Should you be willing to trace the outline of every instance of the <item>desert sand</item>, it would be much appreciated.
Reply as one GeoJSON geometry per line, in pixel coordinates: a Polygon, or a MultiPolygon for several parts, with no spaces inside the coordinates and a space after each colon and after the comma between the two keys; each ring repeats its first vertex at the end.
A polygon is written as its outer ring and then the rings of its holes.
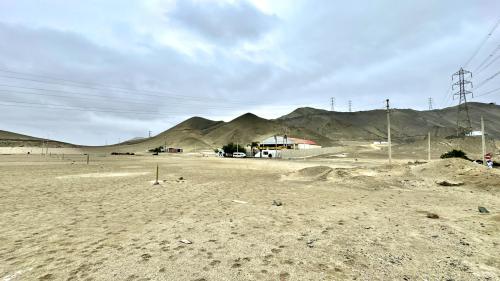
{"type": "Polygon", "coordinates": [[[316,158],[305,160],[229,159],[175,155],[161,156],[120,156],[92,157],[89,166],[85,162],[85,156],[45,157],[38,155],[0,155],[0,280],[306,280],[500,280],[500,173],[463,160],[436,160],[429,163],[415,163],[411,160],[398,159],[390,168],[384,159],[316,158]],[[158,163],[160,184],[152,185],[158,163]],[[490,213],[479,213],[478,206],[486,207],[490,213]],[[445,181],[451,186],[439,185],[445,181]]]}

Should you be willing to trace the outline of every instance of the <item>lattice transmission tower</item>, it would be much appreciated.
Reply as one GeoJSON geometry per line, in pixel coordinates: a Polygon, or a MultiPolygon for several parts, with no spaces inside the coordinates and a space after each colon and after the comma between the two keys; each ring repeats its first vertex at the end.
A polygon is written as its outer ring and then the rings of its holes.
{"type": "Polygon", "coordinates": [[[472,91],[466,89],[470,84],[470,89],[472,89],[473,85],[471,81],[465,79],[465,76],[472,78],[472,72],[459,68],[461,69],[452,75],[452,81],[454,81],[456,76],[459,80],[452,84],[452,91],[457,87],[459,88],[459,91],[453,94],[454,100],[457,95],[459,99],[459,102],[457,112],[457,136],[464,136],[472,131],[472,127],[470,119],[469,112],[467,104],[467,95],[471,95],[473,97],[472,91]]]}

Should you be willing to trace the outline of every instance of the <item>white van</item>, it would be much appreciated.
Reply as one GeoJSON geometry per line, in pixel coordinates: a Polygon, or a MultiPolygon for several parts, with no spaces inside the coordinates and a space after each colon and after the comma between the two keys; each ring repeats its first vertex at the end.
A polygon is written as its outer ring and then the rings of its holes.
{"type": "Polygon", "coordinates": [[[232,154],[234,158],[242,158],[246,157],[246,154],[241,152],[235,152],[232,154]]]}

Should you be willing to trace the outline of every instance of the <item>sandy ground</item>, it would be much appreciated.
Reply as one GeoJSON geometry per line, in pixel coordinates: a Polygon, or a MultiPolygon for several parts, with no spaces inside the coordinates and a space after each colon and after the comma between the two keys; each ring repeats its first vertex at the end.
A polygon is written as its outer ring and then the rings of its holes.
{"type": "Polygon", "coordinates": [[[166,157],[134,156],[96,157],[86,166],[84,156],[68,156],[64,159],[34,155],[2,155],[0,159],[0,280],[320,280],[500,280],[500,173],[464,161],[442,160],[416,165],[400,159],[391,169],[381,160],[339,158],[296,161],[170,156],[166,157]],[[160,170],[160,185],[151,185],[157,162],[160,170]],[[444,180],[460,186],[441,186],[435,182],[444,180]],[[486,206],[490,214],[480,214],[477,206],[486,206]]]}

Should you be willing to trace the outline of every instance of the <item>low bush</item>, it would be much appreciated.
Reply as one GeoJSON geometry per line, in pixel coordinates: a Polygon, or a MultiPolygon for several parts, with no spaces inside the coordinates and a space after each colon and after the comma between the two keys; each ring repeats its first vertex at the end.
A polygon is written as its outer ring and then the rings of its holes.
{"type": "Polygon", "coordinates": [[[458,150],[454,149],[450,151],[445,153],[440,156],[441,159],[450,158],[460,158],[468,160],[472,160],[471,159],[467,157],[466,153],[461,150],[458,150]]]}

